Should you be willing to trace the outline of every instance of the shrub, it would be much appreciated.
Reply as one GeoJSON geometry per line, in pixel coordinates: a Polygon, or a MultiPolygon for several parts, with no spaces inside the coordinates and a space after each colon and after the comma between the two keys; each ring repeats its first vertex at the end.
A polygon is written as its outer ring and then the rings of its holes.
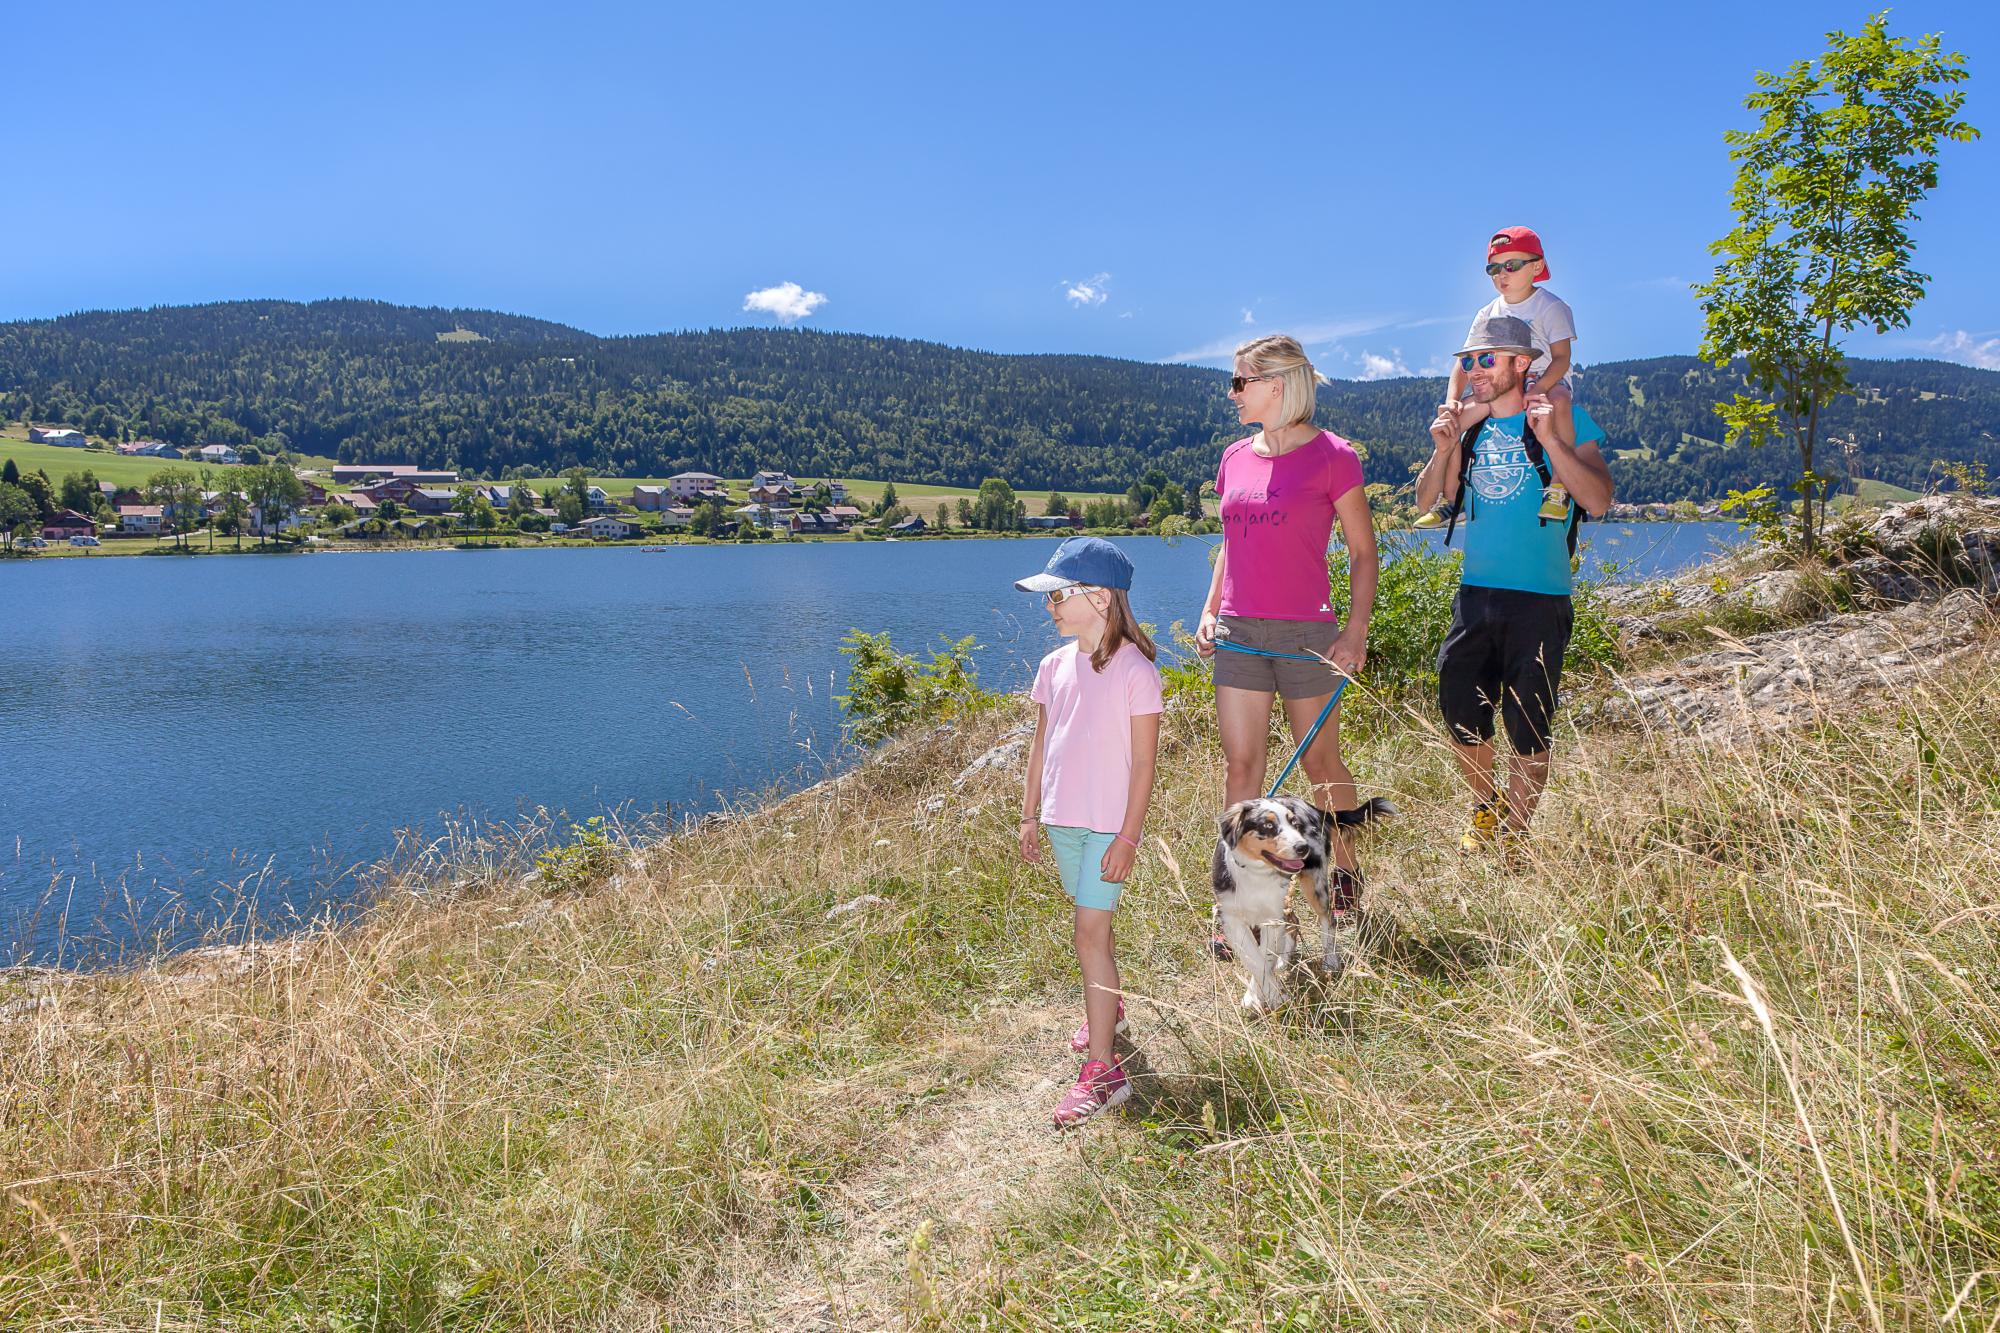
{"type": "Polygon", "coordinates": [[[605,829],[605,819],[596,815],[582,824],[570,824],[571,842],[550,847],[537,855],[536,862],[543,890],[550,895],[579,892],[590,887],[610,873],[616,861],[616,845],[605,829]]]}
{"type": "Polygon", "coordinates": [[[878,634],[851,628],[839,651],[851,658],[846,694],[835,697],[848,717],[849,735],[860,744],[873,744],[914,725],[945,720],[971,711],[997,697],[979,687],[971,655],[979,648],[971,635],[948,643],[946,649],[933,652],[928,663],[895,650],[886,631],[878,634]]]}

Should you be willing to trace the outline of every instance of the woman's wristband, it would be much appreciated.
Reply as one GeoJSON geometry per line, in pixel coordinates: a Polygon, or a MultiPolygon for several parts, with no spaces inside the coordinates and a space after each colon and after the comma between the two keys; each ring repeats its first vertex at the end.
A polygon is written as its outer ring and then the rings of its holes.
{"type": "Polygon", "coordinates": [[[1114,839],[1127,844],[1136,850],[1140,847],[1140,843],[1138,839],[1128,837],[1121,832],[1114,834],[1114,839]]]}

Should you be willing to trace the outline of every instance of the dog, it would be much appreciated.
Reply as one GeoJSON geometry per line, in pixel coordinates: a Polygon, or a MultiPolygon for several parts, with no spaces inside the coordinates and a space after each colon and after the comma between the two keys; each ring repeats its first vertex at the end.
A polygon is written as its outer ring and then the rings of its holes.
{"type": "Polygon", "coordinates": [[[1238,803],[1223,813],[1212,863],[1212,886],[1223,935],[1251,978],[1241,1003],[1252,1012],[1269,1013],[1283,1004],[1281,971],[1291,965],[1297,946],[1287,906],[1292,879],[1304,874],[1321,928],[1324,949],[1319,967],[1327,977],[1337,976],[1344,966],[1336,935],[1337,921],[1357,904],[1360,880],[1331,866],[1329,835],[1334,826],[1356,826],[1397,813],[1390,801],[1376,796],[1353,809],[1328,813],[1295,796],[1256,798],[1238,803]]]}

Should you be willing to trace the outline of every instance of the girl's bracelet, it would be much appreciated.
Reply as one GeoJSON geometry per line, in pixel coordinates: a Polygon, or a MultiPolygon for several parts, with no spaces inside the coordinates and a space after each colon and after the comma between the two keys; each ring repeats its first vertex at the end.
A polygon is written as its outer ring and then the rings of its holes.
{"type": "Polygon", "coordinates": [[[1114,835],[1114,839],[1127,844],[1137,850],[1140,846],[1140,842],[1136,839],[1128,837],[1121,832],[1114,835]]]}
{"type": "Polygon", "coordinates": [[[1019,822],[1023,826],[1040,822],[1037,815],[1023,815],[1019,822]]]}

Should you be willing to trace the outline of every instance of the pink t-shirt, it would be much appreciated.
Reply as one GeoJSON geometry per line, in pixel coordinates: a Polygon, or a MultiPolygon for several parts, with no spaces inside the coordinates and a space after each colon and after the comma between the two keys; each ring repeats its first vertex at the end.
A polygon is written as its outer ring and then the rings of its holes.
{"type": "Polygon", "coordinates": [[[1299,621],[1334,621],[1326,559],[1335,513],[1335,501],[1364,481],[1358,454],[1345,440],[1323,431],[1304,444],[1276,458],[1259,456],[1248,437],[1225,449],[1215,477],[1226,555],[1220,614],[1299,621]]]}
{"type": "Polygon", "coordinates": [[[1124,823],[1132,767],[1131,717],[1163,712],[1162,682],[1156,666],[1133,643],[1122,644],[1101,673],[1092,669],[1089,656],[1072,641],[1048,654],[1039,665],[1029,697],[1046,709],[1040,817],[1046,823],[1116,834],[1124,823]]]}

